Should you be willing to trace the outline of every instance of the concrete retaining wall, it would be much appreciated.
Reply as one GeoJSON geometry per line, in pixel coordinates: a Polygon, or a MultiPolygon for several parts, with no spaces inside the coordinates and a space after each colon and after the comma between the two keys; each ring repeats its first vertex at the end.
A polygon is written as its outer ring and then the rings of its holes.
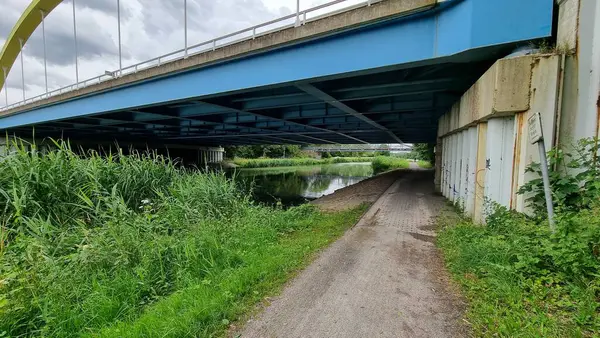
{"type": "Polygon", "coordinates": [[[508,208],[527,212],[524,196],[517,194],[518,188],[532,178],[525,172],[525,168],[533,161],[539,161],[537,147],[530,144],[527,133],[526,122],[529,116],[536,112],[541,112],[546,146],[549,149],[555,145],[555,137],[557,125],[562,56],[548,54],[542,55],[524,56],[499,60],[487,71],[439,121],[438,130],[438,157],[442,160],[437,163],[439,191],[450,200],[460,205],[468,215],[478,222],[483,222],[490,202],[495,202],[508,208]]]}

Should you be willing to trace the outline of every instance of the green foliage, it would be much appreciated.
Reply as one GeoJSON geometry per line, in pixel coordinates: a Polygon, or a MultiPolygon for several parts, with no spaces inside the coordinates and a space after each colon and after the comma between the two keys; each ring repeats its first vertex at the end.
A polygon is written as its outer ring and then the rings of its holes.
{"type": "Polygon", "coordinates": [[[300,157],[302,154],[300,145],[248,145],[246,146],[233,146],[226,149],[227,158],[259,158],[263,157],[276,158],[283,158],[300,157]]]}
{"type": "Polygon", "coordinates": [[[404,168],[409,168],[410,165],[408,160],[394,157],[390,157],[378,156],[372,162],[373,171],[376,173],[379,173],[393,169],[404,168]]]}
{"type": "Polygon", "coordinates": [[[404,152],[400,153],[396,153],[389,155],[393,157],[400,158],[410,160],[415,160],[417,157],[415,153],[413,152],[409,152],[407,153],[404,152]]]}
{"type": "Polygon", "coordinates": [[[334,214],[322,214],[308,205],[285,210],[255,205],[238,188],[236,182],[220,174],[192,172],[177,167],[167,159],[152,154],[112,155],[101,157],[94,153],[83,156],[76,155],[65,142],[55,142],[56,149],[41,155],[33,145],[31,152],[22,144],[14,144],[15,151],[0,159],[0,235],[0,336],[22,337],[33,336],[61,337],[90,336],[120,337],[124,336],[151,337],[213,336],[223,331],[228,324],[284,282],[291,272],[306,263],[309,255],[340,234],[355,221],[363,209],[334,214]]]}
{"type": "Polygon", "coordinates": [[[375,156],[390,156],[390,151],[386,151],[388,150],[384,151],[377,151],[375,152],[375,156]]]}
{"type": "Polygon", "coordinates": [[[600,205],[596,204],[593,208],[574,213],[561,214],[557,216],[557,231],[551,234],[545,221],[540,223],[500,208],[489,217],[486,226],[480,226],[464,221],[444,227],[438,238],[438,245],[442,248],[448,267],[463,288],[471,304],[467,319],[473,324],[474,336],[535,337],[578,337],[591,336],[600,329],[600,273],[600,205]]]}
{"type": "Polygon", "coordinates": [[[331,151],[329,152],[332,158],[333,157],[372,157],[374,153],[363,151],[365,152],[358,152],[338,151],[331,151]]]}
{"type": "Polygon", "coordinates": [[[435,161],[434,144],[423,143],[413,144],[412,154],[411,152],[410,158],[418,160],[429,161],[427,162],[434,163],[435,161]]]}
{"type": "MultiPolygon", "coordinates": [[[[573,152],[566,153],[559,149],[553,149],[548,152],[549,174],[553,201],[557,208],[571,211],[586,208],[600,196],[600,162],[598,158],[600,146],[597,138],[580,139],[573,147],[573,152]]],[[[537,214],[543,214],[546,209],[546,205],[541,174],[540,163],[533,163],[526,168],[526,172],[535,174],[536,178],[523,185],[517,193],[527,195],[526,199],[537,214]]]]}
{"type": "Polygon", "coordinates": [[[370,162],[374,159],[371,157],[336,157],[332,158],[324,158],[320,159],[308,158],[300,158],[278,159],[265,158],[255,159],[235,158],[234,163],[241,168],[257,168],[276,167],[299,166],[317,165],[337,163],[367,162],[370,162]]]}
{"type": "MultiPolygon", "coordinates": [[[[469,320],[473,325],[475,336],[538,337],[595,337],[600,330],[600,192],[598,183],[599,169],[597,161],[598,139],[583,139],[578,142],[573,153],[567,154],[555,149],[549,152],[549,161],[552,168],[550,178],[553,197],[557,207],[555,215],[556,231],[550,232],[545,215],[545,202],[541,179],[536,179],[521,188],[519,192],[528,194],[528,200],[535,212],[534,218],[510,211],[494,205],[485,226],[479,226],[463,220],[455,224],[446,224],[438,239],[438,244],[443,250],[448,267],[462,286],[470,301],[469,320]]],[[[539,164],[534,164],[528,168],[528,173],[539,174],[539,164]]]]}

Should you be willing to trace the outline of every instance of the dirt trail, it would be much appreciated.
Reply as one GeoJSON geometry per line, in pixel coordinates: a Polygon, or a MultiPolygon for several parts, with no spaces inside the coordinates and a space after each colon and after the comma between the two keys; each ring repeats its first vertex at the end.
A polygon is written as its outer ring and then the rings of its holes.
{"type": "Polygon", "coordinates": [[[432,229],[430,221],[439,211],[444,203],[443,199],[433,194],[432,171],[404,171],[396,174],[400,176],[373,205],[357,225],[321,254],[319,258],[286,287],[282,293],[259,315],[249,321],[243,331],[234,336],[249,337],[460,337],[466,335],[461,323],[463,305],[450,288],[441,260],[433,243],[435,234],[432,229]]]}

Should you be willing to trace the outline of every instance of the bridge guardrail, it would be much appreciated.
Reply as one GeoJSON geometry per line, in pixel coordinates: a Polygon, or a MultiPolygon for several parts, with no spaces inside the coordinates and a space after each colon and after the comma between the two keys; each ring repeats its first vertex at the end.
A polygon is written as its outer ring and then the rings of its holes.
{"type": "Polygon", "coordinates": [[[101,75],[83,80],[73,84],[43,93],[39,95],[2,107],[0,111],[4,111],[62,94],[121,77],[125,75],[137,73],[139,71],[161,66],[162,64],[176,61],[184,59],[194,55],[216,50],[237,43],[254,39],[257,37],[294,27],[298,27],[310,22],[347,11],[362,7],[368,6],[385,0],[366,0],[354,5],[310,18],[307,18],[307,14],[335,5],[349,1],[350,0],[335,0],[303,10],[298,8],[296,12],[285,16],[215,38],[144,61],[113,71],[108,71],[101,75]],[[294,24],[286,24],[273,29],[261,32],[257,32],[259,29],[296,18],[294,24]],[[239,38],[219,44],[220,41],[226,40],[241,35],[246,35],[239,38]]]}

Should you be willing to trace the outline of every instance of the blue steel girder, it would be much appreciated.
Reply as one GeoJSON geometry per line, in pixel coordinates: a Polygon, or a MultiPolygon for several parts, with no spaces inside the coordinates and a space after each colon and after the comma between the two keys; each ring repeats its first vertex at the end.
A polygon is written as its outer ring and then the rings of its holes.
{"type": "Polygon", "coordinates": [[[351,107],[337,100],[333,97],[308,83],[304,83],[300,84],[297,84],[296,87],[309,94],[322,100],[326,103],[335,107],[356,118],[361,120],[386,133],[391,137],[398,143],[404,143],[394,133],[389,130],[384,126],[370,119],[357,111],[351,107]]]}
{"type": "Polygon", "coordinates": [[[294,125],[311,128],[316,130],[329,131],[338,135],[343,136],[354,141],[361,143],[369,143],[361,139],[350,136],[339,132],[334,130],[328,130],[320,127],[307,125],[302,123],[291,121],[287,121],[279,117],[270,115],[257,111],[248,112],[240,109],[234,106],[228,106],[224,103],[215,103],[214,100],[209,103],[210,104],[243,114],[256,116],[258,118],[265,118],[273,120],[282,121],[294,125]]]}
{"type": "MultiPolygon", "coordinates": [[[[212,130],[236,129],[240,130],[243,129],[261,132],[268,132],[273,130],[269,128],[276,128],[280,129],[284,127],[292,126],[295,124],[290,124],[283,120],[274,120],[270,117],[259,116],[239,111],[235,111],[231,114],[232,109],[219,106],[212,104],[202,102],[203,105],[208,106],[216,107],[220,110],[224,110],[228,112],[227,115],[220,118],[220,122],[211,122],[219,125],[220,128],[217,127],[212,130]]],[[[306,136],[302,135],[303,138],[322,143],[336,143],[326,139],[306,136]]],[[[193,119],[207,118],[205,116],[198,116],[193,119]]]]}

